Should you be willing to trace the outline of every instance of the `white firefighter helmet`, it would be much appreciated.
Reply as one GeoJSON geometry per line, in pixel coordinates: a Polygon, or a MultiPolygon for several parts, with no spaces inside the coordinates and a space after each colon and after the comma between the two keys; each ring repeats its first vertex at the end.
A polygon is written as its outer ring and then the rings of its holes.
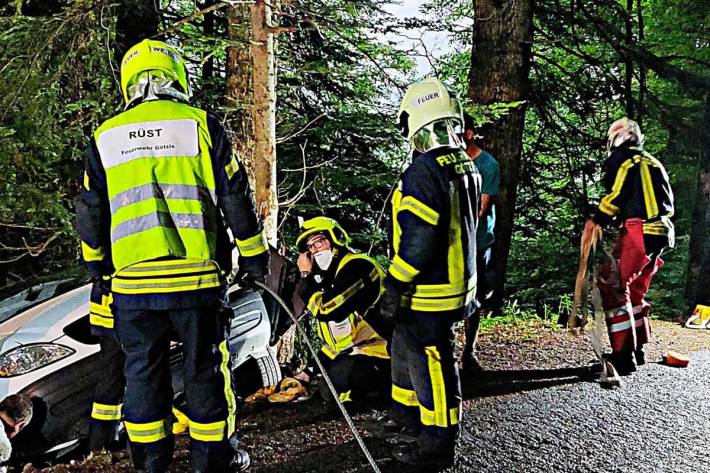
{"type": "Polygon", "coordinates": [[[432,76],[409,86],[402,100],[398,116],[398,123],[402,136],[408,139],[418,151],[423,152],[442,146],[460,146],[460,140],[457,135],[462,123],[461,105],[453,93],[448,90],[441,81],[432,76]]]}
{"type": "Polygon", "coordinates": [[[613,122],[608,131],[607,138],[607,143],[606,147],[609,155],[616,148],[628,141],[634,141],[634,144],[639,146],[643,145],[645,139],[637,122],[626,117],[624,117],[613,122]]]}

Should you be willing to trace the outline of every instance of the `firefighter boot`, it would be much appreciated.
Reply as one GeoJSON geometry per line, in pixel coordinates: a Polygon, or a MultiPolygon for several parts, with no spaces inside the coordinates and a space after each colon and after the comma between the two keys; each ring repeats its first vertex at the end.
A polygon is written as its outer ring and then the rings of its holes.
{"type": "Polygon", "coordinates": [[[436,443],[426,445],[422,442],[419,441],[397,447],[393,452],[394,459],[401,463],[416,467],[418,471],[439,471],[451,467],[454,463],[454,458],[455,452],[453,443],[444,446],[436,443]]]}
{"type": "Polygon", "coordinates": [[[233,452],[233,456],[229,465],[231,473],[241,473],[246,471],[249,467],[251,462],[250,457],[247,451],[240,448],[236,432],[230,437],[229,442],[230,446],[233,452]]]}
{"type": "Polygon", "coordinates": [[[626,348],[618,352],[614,352],[607,358],[612,364],[617,371],[619,375],[623,376],[627,376],[636,371],[636,368],[633,357],[634,353],[632,350],[626,348]]]}
{"type": "Polygon", "coordinates": [[[641,366],[645,364],[646,362],[645,357],[645,353],[643,349],[643,346],[639,346],[634,352],[636,363],[637,366],[641,366]]]}
{"type": "Polygon", "coordinates": [[[389,409],[385,415],[378,419],[385,431],[394,434],[401,434],[405,436],[414,438],[418,437],[421,432],[421,425],[418,420],[418,408],[409,408],[397,406],[389,409]]]}

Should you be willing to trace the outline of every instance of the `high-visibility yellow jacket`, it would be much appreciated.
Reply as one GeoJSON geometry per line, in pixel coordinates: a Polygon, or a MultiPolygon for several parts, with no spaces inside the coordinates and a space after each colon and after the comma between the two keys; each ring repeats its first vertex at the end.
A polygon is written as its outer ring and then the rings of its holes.
{"type": "Polygon", "coordinates": [[[395,284],[407,288],[402,298],[402,306],[415,311],[430,312],[449,312],[462,313],[470,308],[476,294],[476,234],[480,197],[481,177],[473,162],[461,149],[444,147],[416,156],[402,175],[391,201],[392,211],[390,234],[392,256],[387,278],[395,284]]]}
{"type": "Polygon", "coordinates": [[[639,218],[643,220],[643,232],[648,235],[667,236],[672,244],[674,237],[674,227],[671,221],[674,211],[674,199],[668,176],[662,164],[654,157],[636,146],[622,146],[612,152],[605,166],[605,173],[603,181],[605,191],[593,219],[598,224],[604,226],[608,224],[616,217],[622,222],[630,218],[639,218]]]}
{"type": "Polygon", "coordinates": [[[215,288],[221,286],[220,271],[229,260],[229,247],[221,213],[235,237],[242,258],[266,258],[267,246],[254,210],[246,175],[233,154],[225,132],[216,118],[197,108],[170,100],[157,100],[142,103],[106,121],[96,130],[90,143],[82,192],[77,199],[77,229],[82,242],[82,255],[93,275],[112,275],[112,292],[117,295],[168,294],[215,288]]]}
{"type": "Polygon", "coordinates": [[[373,308],[381,296],[384,272],[375,260],[365,255],[353,253],[341,248],[333,261],[334,271],[321,272],[317,270],[309,276],[301,292],[301,297],[308,302],[308,311],[317,318],[318,334],[323,341],[322,352],[331,359],[342,353],[388,358],[386,334],[379,334],[372,325],[383,331],[387,331],[379,319],[379,312],[373,308]]]}

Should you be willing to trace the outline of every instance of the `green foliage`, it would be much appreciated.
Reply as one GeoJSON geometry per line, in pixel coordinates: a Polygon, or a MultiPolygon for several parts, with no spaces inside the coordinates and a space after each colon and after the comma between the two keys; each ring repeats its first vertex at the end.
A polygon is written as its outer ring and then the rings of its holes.
{"type": "Polygon", "coordinates": [[[115,85],[109,64],[104,51],[111,19],[102,17],[108,12],[108,2],[74,2],[59,14],[42,17],[30,17],[18,15],[0,17],[0,139],[0,224],[13,224],[0,234],[0,261],[12,262],[10,273],[22,275],[58,269],[75,261],[77,245],[73,233],[73,216],[71,199],[80,185],[82,163],[88,132],[114,109],[115,85]]]}
{"type": "MultiPolygon", "coordinates": [[[[584,220],[590,215],[602,191],[600,184],[606,130],[611,122],[627,113],[640,120],[647,138],[645,147],[663,161],[669,173],[676,198],[675,224],[680,238],[678,247],[667,254],[666,265],[656,278],[648,299],[656,306],[655,313],[662,317],[674,317],[684,307],[682,289],[687,263],[687,238],[694,195],[695,165],[700,149],[699,137],[703,134],[702,94],[686,84],[660,77],[647,67],[642,85],[639,64],[633,63],[632,91],[626,90],[624,80],[626,58],[609,38],[625,43],[617,32],[624,32],[624,10],[617,1],[537,1],[535,16],[530,98],[528,104],[513,238],[508,266],[508,295],[542,316],[557,304],[560,296],[571,293],[577,269],[579,237],[584,220]],[[633,110],[625,110],[624,97],[633,94],[633,110]]],[[[633,40],[662,58],[670,57],[673,65],[691,73],[708,76],[707,11],[677,0],[643,0],[641,5],[644,22],[644,40],[640,41],[637,4],[632,21],[635,34],[633,40]]],[[[471,47],[463,42],[436,65],[459,95],[467,92],[471,47]]],[[[497,118],[497,104],[477,107],[465,104],[478,126],[497,118]]],[[[449,17],[461,16],[456,7],[449,10],[449,17]]],[[[431,0],[437,8],[445,8],[445,2],[431,0]]]]}

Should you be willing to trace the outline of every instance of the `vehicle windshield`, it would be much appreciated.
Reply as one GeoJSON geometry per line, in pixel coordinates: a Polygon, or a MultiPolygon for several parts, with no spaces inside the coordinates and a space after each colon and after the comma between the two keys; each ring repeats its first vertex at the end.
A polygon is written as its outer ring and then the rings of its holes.
{"type": "Polygon", "coordinates": [[[51,298],[68,292],[88,282],[86,274],[77,270],[70,272],[56,274],[50,277],[36,278],[0,289],[0,323],[7,321],[18,314],[51,298]]]}

